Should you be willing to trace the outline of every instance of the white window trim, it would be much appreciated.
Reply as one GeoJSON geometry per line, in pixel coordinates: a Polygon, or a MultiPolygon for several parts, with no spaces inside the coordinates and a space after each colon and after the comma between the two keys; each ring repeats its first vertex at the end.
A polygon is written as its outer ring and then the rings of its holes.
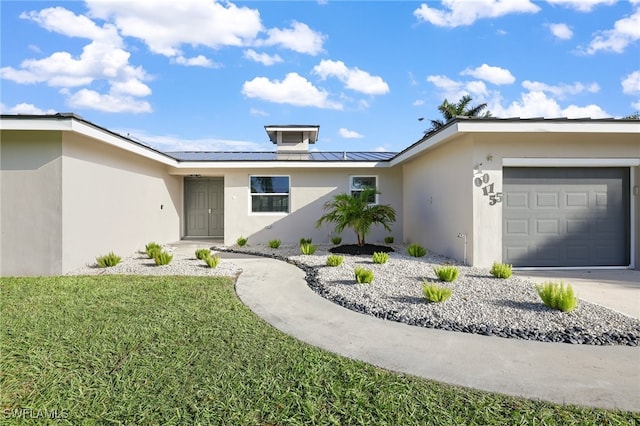
{"type": "Polygon", "coordinates": [[[292,199],[291,194],[291,175],[252,174],[248,178],[248,207],[249,215],[264,216],[284,216],[288,215],[292,211],[292,207],[291,203],[292,199]],[[255,195],[273,195],[271,196],[280,195],[287,195],[289,198],[288,211],[284,212],[254,212],[252,209],[252,198],[254,194],[251,190],[251,179],[254,177],[268,177],[272,178],[277,177],[284,177],[288,178],[289,182],[289,193],[279,193],[265,194],[255,193],[255,195]]]}
{"type": "MultiPolygon", "coordinates": [[[[358,189],[353,188],[352,184],[353,182],[353,178],[375,178],[376,185],[375,189],[378,190],[379,188],[379,176],[377,175],[367,175],[359,174],[355,175],[349,175],[349,180],[348,184],[349,188],[349,194],[352,194],[353,191],[361,191],[358,189]]],[[[370,205],[375,205],[379,204],[379,194],[375,194],[375,199],[374,203],[370,203],[370,205]]]]}

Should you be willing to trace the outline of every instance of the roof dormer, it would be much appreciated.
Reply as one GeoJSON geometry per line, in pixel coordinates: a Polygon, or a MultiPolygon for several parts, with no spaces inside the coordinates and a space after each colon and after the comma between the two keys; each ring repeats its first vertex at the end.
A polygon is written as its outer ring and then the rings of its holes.
{"type": "Polygon", "coordinates": [[[309,144],[315,144],[318,136],[319,129],[319,125],[274,125],[270,126],[264,126],[271,142],[276,144],[278,153],[289,154],[309,153],[309,144]]]}

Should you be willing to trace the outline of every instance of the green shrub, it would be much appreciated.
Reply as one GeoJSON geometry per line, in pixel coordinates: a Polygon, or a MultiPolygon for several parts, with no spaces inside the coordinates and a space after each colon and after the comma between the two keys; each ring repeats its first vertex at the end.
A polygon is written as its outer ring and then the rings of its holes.
{"type": "Polygon", "coordinates": [[[565,285],[562,281],[559,284],[554,282],[546,282],[540,285],[536,285],[536,289],[544,304],[550,308],[559,310],[563,312],[568,312],[572,310],[576,307],[578,302],[571,285],[569,284],[565,285]]]}
{"type": "Polygon", "coordinates": [[[198,260],[203,260],[211,256],[211,250],[206,248],[200,248],[202,249],[198,249],[195,251],[195,255],[198,260]]]}
{"type": "Polygon", "coordinates": [[[342,241],[342,237],[340,236],[335,236],[331,238],[331,242],[335,245],[337,245],[341,243],[342,241]]]}
{"type": "Polygon", "coordinates": [[[161,251],[162,247],[157,243],[153,242],[149,242],[145,247],[145,251],[147,255],[150,259],[154,257],[155,254],[159,251],[161,251]]]}
{"type": "Polygon", "coordinates": [[[159,251],[154,257],[155,264],[159,266],[163,265],[167,265],[172,261],[173,257],[174,256],[165,251],[159,251]]]}
{"type": "Polygon", "coordinates": [[[382,264],[386,263],[389,259],[389,257],[388,253],[384,252],[374,252],[372,258],[373,262],[377,264],[382,264]]]}
{"type": "Polygon", "coordinates": [[[452,265],[444,265],[446,266],[436,267],[433,268],[434,272],[438,278],[442,281],[449,282],[455,281],[458,277],[459,271],[457,267],[452,265]]]}
{"type": "Polygon", "coordinates": [[[425,248],[416,243],[412,243],[414,244],[409,245],[407,249],[408,254],[414,257],[421,257],[425,256],[427,252],[425,248]]]}
{"type": "Polygon", "coordinates": [[[215,268],[219,265],[220,261],[220,259],[219,255],[213,255],[215,256],[210,256],[206,257],[203,259],[207,265],[211,268],[215,268]]]}
{"type": "Polygon", "coordinates": [[[384,237],[384,242],[387,244],[392,244],[394,241],[394,237],[392,236],[386,236],[388,237],[384,237]]]}
{"type": "Polygon", "coordinates": [[[492,268],[490,272],[494,277],[506,279],[512,276],[512,265],[508,264],[500,264],[496,262],[494,262],[492,268]]]}
{"type": "Polygon", "coordinates": [[[311,244],[312,242],[312,238],[301,238],[299,242],[301,246],[305,244],[311,244]]]}
{"type": "Polygon", "coordinates": [[[237,245],[241,247],[246,245],[248,241],[248,238],[245,238],[241,236],[236,241],[237,245]]]}
{"type": "Polygon", "coordinates": [[[364,283],[368,284],[372,282],[374,277],[374,275],[373,271],[357,266],[354,271],[355,275],[356,282],[359,283],[364,283]]]}
{"type": "Polygon", "coordinates": [[[310,255],[314,254],[317,248],[317,247],[309,243],[302,243],[300,247],[301,253],[305,255],[310,255]]]}
{"type": "Polygon", "coordinates": [[[343,256],[337,255],[331,255],[327,257],[326,265],[329,266],[336,267],[342,264],[343,260],[343,256]]]}
{"type": "Polygon", "coordinates": [[[281,241],[278,239],[273,239],[268,242],[269,247],[275,249],[279,248],[281,244],[281,241]]]}
{"type": "Polygon", "coordinates": [[[428,302],[435,303],[443,302],[447,300],[452,294],[452,290],[446,287],[443,287],[425,280],[422,290],[425,297],[428,302]]]}
{"type": "Polygon", "coordinates": [[[121,257],[118,256],[112,252],[110,252],[106,255],[100,256],[96,258],[96,261],[99,267],[104,268],[108,267],[112,267],[116,265],[121,262],[121,257]]]}

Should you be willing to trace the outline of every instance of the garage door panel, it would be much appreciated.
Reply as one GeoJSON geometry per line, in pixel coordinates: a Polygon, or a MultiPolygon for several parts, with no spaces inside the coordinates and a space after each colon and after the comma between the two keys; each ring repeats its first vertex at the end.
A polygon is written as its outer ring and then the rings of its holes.
{"type": "Polygon", "coordinates": [[[567,191],[565,198],[566,208],[575,208],[579,209],[584,208],[589,208],[589,195],[587,191],[579,192],[571,192],[567,191]]]}
{"type": "Polygon", "coordinates": [[[512,220],[506,221],[506,235],[528,235],[529,231],[528,220],[514,219],[512,220]]]}
{"type": "Polygon", "coordinates": [[[529,203],[528,201],[529,197],[529,193],[527,192],[518,191],[507,194],[504,201],[505,205],[507,205],[511,208],[529,208],[529,203]]]}
{"type": "Polygon", "coordinates": [[[503,185],[506,201],[503,205],[503,261],[518,266],[624,266],[629,264],[630,258],[629,229],[629,168],[504,168],[503,173],[503,185]]]}
{"type": "Polygon", "coordinates": [[[560,195],[556,192],[537,192],[535,195],[536,202],[535,206],[538,208],[558,208],[559,206],[558,200],[560,195]]]}

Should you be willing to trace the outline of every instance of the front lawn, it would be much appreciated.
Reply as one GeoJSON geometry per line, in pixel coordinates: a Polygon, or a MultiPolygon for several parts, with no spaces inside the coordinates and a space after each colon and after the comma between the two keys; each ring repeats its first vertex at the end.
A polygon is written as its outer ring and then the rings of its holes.
{"type": "Polygon", "coordinates": [[[563,406],[525,400],[456,387],[389,372],[316,349],[279,332],[254,315],[236,297],[231,279],[211,277],[131,276],[109,275],[88,277],[1,278],[0,316],[2,324],[0,364],[0,403],[4,409],[3,422],[23,425],[25,417],[35,424],[47,416],[56,418],[56,424],[223,424],[236,425],[347,424],[405,425],[410,424],[632,424],[640,422],[640,414],[563,406]]]}

